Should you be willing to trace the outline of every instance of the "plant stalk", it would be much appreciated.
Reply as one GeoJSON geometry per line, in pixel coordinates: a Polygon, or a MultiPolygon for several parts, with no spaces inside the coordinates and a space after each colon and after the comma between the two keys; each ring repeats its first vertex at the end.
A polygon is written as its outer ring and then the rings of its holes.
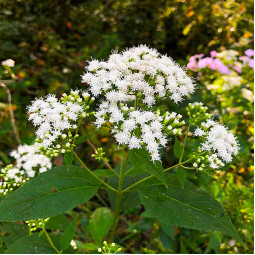
{"type": "Polygon", "coordinates": [[[58,253],[56,254],[61,254],[62,252],[58,250],[52,241],[50,237],[45,228],[43,228],[43,230],[46,236],[48,241],[53,249],[58,253]]]}
{"type": "Polygon", "coordinates": [[[186,144],[188,133],[189,133],[190,125],[189,125],[185,136],[183,145],[181,155],[179,159],[179,163],[181,163],[183,158],[184,153],[186,144]]]}
{"type": "MultiPolygon", "coordinates": [[[[127,192],[136,186],[156,176],[153,175],[151,175],[131,185],[127,188],[122,191],[122,193],[126,193],[127,192]]],[[[181,163],[179,163],[164,170],[163,172],[165,173],[171,170],[172,169],[177,168],[175,167],[181,166],[191,161],[192,160],[194,159],[192,158],[190,159],[185,161],[181,163]]]]}
{"type": "Polygon", "coordinates": [[[110,238],[110,243],[112,243],[114,238],[115,232],[117,225],[119,217],[120,211],[121,202],[122,192],[122,188],[125,174],[125,170],[127,165],[127,160],[128,162],[127,156],[123,165],[123,160],[121,166],[121,170],[119,178],[118,189],[117,193],[115,209],[114,216],[111,233],[110,238]]]}
{"type": "Polygon", "coordinates": [[[79,157],[72,149],[72,152],[73,154],[87,172],[89,173],[101,183],[106,187],[112,191],[117,192],[117,190],[109,185],[101,179],[90,170],[79,157]]]}
{"type": "MultiPolygon", "coordinates": [[[[108,160],[103,159],[103,161],[105,165],[108,169],[112,171],[115,176],[119,177],[119,176],[110,165],[107,161],[108,160]]],[[[97,148],[95,146],[88,138],[87,143],[95,152],[97,148]]]]}

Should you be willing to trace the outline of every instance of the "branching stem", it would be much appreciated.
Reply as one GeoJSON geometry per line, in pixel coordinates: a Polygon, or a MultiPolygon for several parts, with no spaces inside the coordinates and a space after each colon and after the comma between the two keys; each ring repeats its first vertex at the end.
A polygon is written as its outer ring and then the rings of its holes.
{"type": "Polygon", "coordinates": [[[72,152],[75,157],[80,163],[83,167],[84,168],[85,168],[88,173],[89,173],[96,179],[106,187],[112,191],[117,192],[117,190],[109,185],[101,179],[88,168],[85,164],[73,150],[72,151],[72,152]]]}
{"type": "MultiPolygon", "coordinates": [[[[152,175],[151,175],[131,185],[127,188],[122,191],[122,193],[124,193],[128,192],[134,188],[136,186],[156,176],[152,175]]],[[[165,173],[179,166],[181,166],[191,161],[192,160],[194,159],[192,158],[190,159],[185,161],[181,163],[179,163],[164,170],[164,174],[165,173]]]]}
{"type": "MultiPolygon", "coordinates": [[[[123,159],[121,163],[121,167],[119,179],[118,185],[118,189],[117,193],[115,209],[114,213],[114,217],[112,227],[110,238],[110,243],[112,243],[114,238],[115,232],[117,225],[119,217],[120,211],[121,202],[122,192],[122,188],[125,174],[125,170],[127,165],[128,158],[127,157],[129,156],[124,157],[123,155],[123,159]]],[[[124,153],[124,148],[123,151],[124,153]]]]}
{"type": "Polygon", "coordinates": [[[185,136],[183,145],[181,155],[179,159],[179,163],[181,163],[183,158],[184,153],[186,144],[188,133],[189,133],[190,125],[189,125],[185,136]]]}
{"type": "Polygon", "coordinates": [[[43,227],[43,229],[44,233],[47,238],[47,239],[51,246],[57,253],[57,254],[61,254],[62,252],[58,250],[52,241],[48,233],[47,234],[47,230],[43,227]]]}
{"type": "MultiPolygon", "coordinates": [[[[106,167],[113,172],[113,174],[119,177],[118,173],[116,173],[112,167],[110,165],[107,160],[103,159],[103,161],[106,167]]],[[[94,151],[97,149],[93,143],[92,143],[88,138],[87,143],[91,148],[93,148],[94,151]]]]}

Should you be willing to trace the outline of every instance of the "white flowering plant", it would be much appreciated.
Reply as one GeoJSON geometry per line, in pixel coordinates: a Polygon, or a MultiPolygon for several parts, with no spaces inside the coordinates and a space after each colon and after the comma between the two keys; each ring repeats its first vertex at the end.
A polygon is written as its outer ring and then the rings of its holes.
{"type": "MultiPolygon", "coordinates": [[[[240,241],[240,237],[221,204],[207,193],[196,188],[186,177],[186,170],[195,175],[201,171],[211,174],[231,162],[238,152],[239,146],[237,139],[229,129],[215,120],[202,103],[190,103],[185,107],[186,117],[169,109],[165,103],[168,99],[180,108],[185,100],[189,100],[195,92],[195,81],[187,75],[184,69],[167,56],[162,55],[155,50],[143,45],[120,52],[113,52],[107,61],[89,60],[81,81],[87,84],[87,91],[72,90],[69,95],[64,94],[59,100],[54,94],[34,100],[28,108],[29,119],[37,129],[36,134],[36,143],[32,150],[29,146],[21,147],[11,155],[17,160],[16,166],[9,166],[2,171],[3,179],[0,190],[5,196],[0,205],[0,221],[27,221],[34,230],[42,226],[45,231],[45,221],[41,220],[56,216],[83,204],[95,196],[103,203],[104,207],[96,209],[89,221],[88,230],[101,253],[103,240],[110,233],[108,237],[109,244],[119,240],[116,231],[121,214],[127,211],[125,207],[129,201],[141,205],[145,210],[146,217],[155,219],[164,227],[176,226],[204,231],[219,231],[240,241]],[[115,167],[103,148],[95,148],[94,159],[104,163],[107,169],[91,169],[76,151],[76,146],[88,140],[89,135],[80,136],[80,129],[90,118],[98,130],[105,126],[110,131],[121,152],[121,163],[115,167]],[[185,151],[189,136],[196,140],[198,145],[190,154],[185,151]],[[63,154],[65,165],[52,168],[51,160],[63,154]],[[165,166],[162,162],[163,152],[171,157],[176,164],[165,166]],[[112,209],[102,197],[106,193],[112,204],[112,209]],[[13,191],[14,185],[19,187],[13,191]]],[[[65,250],[66,244],[57,249],[53,244],[55,252],[61,253],[65,250]]],[[[113,251],[120,252],[119,248],[113,251]]]]}

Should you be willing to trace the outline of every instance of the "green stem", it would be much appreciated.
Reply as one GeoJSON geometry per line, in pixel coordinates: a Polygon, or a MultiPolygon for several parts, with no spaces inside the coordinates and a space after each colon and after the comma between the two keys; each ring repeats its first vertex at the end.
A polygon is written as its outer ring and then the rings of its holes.
{"type": "Polygon", "coordinates": [[[121,244],[122,243],[133,236],[137,234],[137,232],[132,232],[132,233],[123,238],[122,240],[117,243],[121,244]]]}
{"type": "Polygon", "coordinates": [[[125,170],[127,165],[127,160],[128,162],[127,155],[125,160],[123,156],[123,159],[121,165],[121,170],[119,178],[118,188],[116,200],[114,216],[111,233],[110,238],[110,243],[112,243],[114,238],[115,232],[117,225],[119,217],[120,211],[121,202],[122,192],[122,188],[125,174],[125,170]],[[123,160],[124,162],[124,167],[123,164],[123,160]]]}
{"type": "Polygon", "coordinates": [[[106,203],[102,197],[101,197],[97,192],[95,196],[99,199],[98,200],[105,206],[108,207],[107,203],[106,203]]]}
{"type": "Polygon", "coordinates": [[[72,152],[73,154],[80,163],[87,171],[89,173],[101,183],[106,187],[112,191],[117,192],[117,190],[109,185],[101,179],[90,170],[79,157],[72,149],[72,152]]]}
{"type": "Polygon", "coordinates": [[[186,144],[188,133],[189,133],[190,125],[189,125],[185,136],[183,145],[182,150],[181,157],[179,159],[179,163],[181,163],[183,158],[184,153],[186,144]]]}
{"type": "MultiPolygon", "coordinates": [[[[106,159],[103,159],[103,161],[106,167],[111,171],[112,171],[115,176],[119,177],[118,172],[117,174],[107,161],[106,159]]],[[[93,148],[94,151],[98,150],[97,149],[93,143],[92,143],[88,138],[87,143],[91,148],[93,148]]]]}
{"type": "Polygon", "coordinates": [[[182,165],[181,167],[185,169],[190,169],[191,170],[195,168],[191,167],[187,167],[182,165]]]}
{"type": "MultiPolygon", "coordinates": [[[[122,194],[127,192],[131,189],[132,189],[136,186],[156,176],[152,175],[151,175],[131,185],[127,188],[122,191],[122,194]]],[[[179,163],[164,170],[163,172],[165,173],[171,170],[172,169],[176,168],[177,166],[181,166],[193,160],[193,158],[190,159],[185,161],[181,163],[179,163]]]]}
{"type": "Polygon", "coordinates": [[[52,241],[45,228],[43,228],[43,230],[48,240],[48,241],[53,249],[59,254],[63,253],[57,249],[52,241]]]}

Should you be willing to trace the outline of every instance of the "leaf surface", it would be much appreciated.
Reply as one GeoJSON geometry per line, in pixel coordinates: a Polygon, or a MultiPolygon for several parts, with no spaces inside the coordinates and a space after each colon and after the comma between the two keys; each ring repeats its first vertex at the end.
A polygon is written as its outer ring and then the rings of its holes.
{"type": "Polygon", "coordinates": [[[12,221],[27,220],[51,217],[65,212],[89,200],[96,192],[99,186],[99,182],[82,168],[74,166],[70,166],[68,171],[67,166],[59,166],[41,174],[37,177],[31,180],[15,191],[9,194],[0,204],[0,221],[12,221]]]}
{"type": "Polygon", "coordinates": [[[76,220],[73,221],[68,225],[60,239],[60,245],[62,250],[64,250],[68,248],[73,237],[74,237],[76,229],[76,220]]]}
{"type": "Polygon", "coordinates": [[[151,184],[139,191],[139,197],[146,210],[151,216],[155,217],[162,222],[162,224],[172,225],[205,231],[220,231],[242,242],[237,232],[231,222],[226,212],[220,203],[205,192],[199,190],[190,182],[186,180],[184,187],[181,187],[177,179],[175,174],[169,174],[167,177],[167,187],[156,184],[155,185],[151,184]]]}
{"type": "Polygon", "coordinates": [[[163,171],[163,167],[160,161],[157,161],[153,162],[149,153],[145,148],[141,148],[143,149],[134,149],[129,151],[128,157],[129,163],[133,165],[134,168],[141,171],[141,172],[145,172],[155,176],[157,178],[163,183],[166,183],[165,176],[163,171]]]}
{"type": "Polygon", "coordinates": [[[89,221],[88,228],[88,229],[94,240],[100,246],[104,238],[108,233],[112,224],[113,220],[113,217],[111,212],[108,208],[104,207],[100,207],[102,208],[97,208],[92,214],[89,221]]]}

